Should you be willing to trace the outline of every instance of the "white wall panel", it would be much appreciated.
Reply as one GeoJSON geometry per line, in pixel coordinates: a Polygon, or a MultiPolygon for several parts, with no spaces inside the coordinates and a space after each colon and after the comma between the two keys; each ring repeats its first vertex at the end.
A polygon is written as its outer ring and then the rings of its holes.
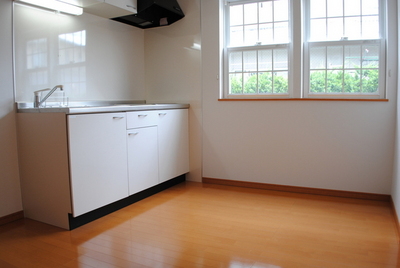
{"type": "Polygon", "coordinates": [[[13,82],[12,65],[13,67],[12,56],[12,0],[0,0],[0,21],[1,25],[0,30],[0,116],[0,217],[8,215],[22,210],[22,205],[20,185],[18,170],[17,145],[16,138],[15,110],[14,109],[13,82]]]}
{"type": "MultiPolygon", "coordinates": [[[[393,179],[392,188],[391,195],[392,193],[392,198],[398,217],[400,214],[400,130],[399,126],[400,122],[400,109],[398,108],[397,107],[396,128],[396,136],[395,138],[396,140],[394,148],[395,148],[394,165],[393,179]]],[[[400,5],[396,6],[398,7],[393,11],[396,12],[397,10],[397,14],[400,14],[400,5]]],[[[397,94],[397,102],[398,104],[400,100],[400,94],[397,94]]],[[[397,88],[400,89],[400,82],[398,78],[398,81],[397,88]]],[[[400,30],[400,20],[398,20],[398,24],[397,25],[400,30]]],[[[400,75],[400,70],[398,70],[397,77],[399,77],[400,75]]],[[[398,67],[400,64],[400,59],[396,59],[398,60],[398,67]]],[[[399,42],[399,37],[398,39],[398,44],[399,42]]],[[[399,30],[398,31],[398,35],[399,34],[399,30]]]]}
{"type": "MultiPolygon", "coordinates": [[[[219,82],[216,78],[219,73],[219,61],[220,57],[218,28],[219,10],[218,1],[204,0],[202,4],[202,64],[203,110],[203,176],[213,178],[297,186],[373,193],[390,194],[392,178],[396,99],[396,76],[389,77],[387,81],[389,102],[291,101],[264,101],[218,102],[219,82]]],[[[397,58],[397,48],[395,44],[389,42],[390,58],[397,58]]],[[[391,61],[388,68],[396,71],[396,62],[391,61]]],[[[299,87],[301,81],[295,81],[299,87]]],[[[389,9],[395,2],[391,1],[389,9]]]]}
{"type": "Polygon", "coordinates": [[[62,15],[18,4],[15,4],[15,13],[16,83],[17,101],[33,101],[33,91],[40,89],[52,87],[59,84],[63,84],[70,101],[95,100],[145,100],[144,69],[144,33],[141,29],[86,13],[81,16],[62,15]]]}
{"type": "Polygon", "coordinates": [[[145,58],[146,62],[145,66],[146,80],[146,99],[154,103],[167,102],[190,103],[189,113],[190,151],[190,172],[187,179],[194,181],[201,181],[201,120],[201,93],[201,39],[200,16],[200,0],[177,0],[185,15],[184,18],[168,26],[149,29],[145,30],[145,58]]]}

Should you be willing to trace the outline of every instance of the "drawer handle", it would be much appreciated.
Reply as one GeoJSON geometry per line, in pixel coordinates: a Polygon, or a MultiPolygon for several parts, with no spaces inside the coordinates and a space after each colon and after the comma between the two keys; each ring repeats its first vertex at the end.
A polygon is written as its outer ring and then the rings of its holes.
{"type": "Polygon", "coordinates": [[[113,119],[123,119],[125,117],[120,117],[114,116],[113,119]]]}
{"type": "Polygon", "coordinates": [[[163,116],[167,115],[167,113],[159,113],[159,116],[163,116]]]}
{"type": "Polygon", "coordinates": [[[146,114],[139,114],[138,117],[146,117],[148,115],[146,114]]]}
{"type": "Polygon", "coordinates": [[[135,133],[128,133],[129,136],[134,136],[140,134],[137,132],[133,132],[135,133]]]}

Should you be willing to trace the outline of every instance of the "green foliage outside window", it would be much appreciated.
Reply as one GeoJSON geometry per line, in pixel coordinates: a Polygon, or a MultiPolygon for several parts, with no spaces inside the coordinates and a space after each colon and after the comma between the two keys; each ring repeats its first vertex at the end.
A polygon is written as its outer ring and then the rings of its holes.
{"type": "MultiPolygon", "coordinates": [[[[354,93],[375,93],[378,91],[379,81],[379,69],[366,69],[347,70],[345,71],[342,70],[316,71],[311,72],[310,77],[310,93],[345,93],[349,94],[354,93]]],[[[252,74],[246,79],[244,85],[242,82],[242,75],[232,75],[230,78],[230,94],[277,94],[288,93],[288,81],[286,77],[277,75],[277,73],[266,72],[264,73],[252,74]]]]}
{"type": "Polygon", "coordinates": [[[286,77],[281,76],[274,74],[270,72],[263,73],[253,74],[246,79],[242,89],[242,76],[234,76],[236,75],[230,77],[230,94],[271,94],[288,93],[288,81],[286,77]]]}
{"type": "Polygon", "coordinates": [[[347,94],[356,93],[375,93],[378,91],[379,81],[379,69],[358,69],[356,70],[348,70],[344,72],[341,70],[317,71],[311,72],[310,77],[310,92],[313,93],[349,93],[347,94]]]}

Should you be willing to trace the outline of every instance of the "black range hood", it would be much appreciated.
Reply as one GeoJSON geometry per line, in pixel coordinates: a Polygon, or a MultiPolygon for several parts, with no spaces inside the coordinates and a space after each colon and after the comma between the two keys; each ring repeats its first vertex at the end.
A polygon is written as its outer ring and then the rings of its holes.
{"type": "Polygon", "coordinates": [[[169,25],[179,20],[185,16],[176,0],[137,0],[137,14],[130,15],[114,18],[111,19],[113,20],[124,23],[144,29],[156,27],[169,25]]]}

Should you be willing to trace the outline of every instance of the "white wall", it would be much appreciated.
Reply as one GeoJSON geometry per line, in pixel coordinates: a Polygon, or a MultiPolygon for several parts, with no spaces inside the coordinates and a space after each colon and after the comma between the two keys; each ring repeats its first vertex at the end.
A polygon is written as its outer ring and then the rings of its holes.
{"type": "MultiPolygon", "coordinates": [[[[389,102],[342,102],[308,101],[218,102],[219,82],[216,77],[219,73],[219,61],[220,57],[218,27],[219,12],[217,0],[202,0],[202,45],[203,121],[203,176],[213,178],[318,188],[385,194],[391,194],[396,100],[396,76],[390,77],[387,81],[389,102]]],[[[397,58],[396,44],[392,42],[389,48],[390,58],[397,58]]],[[[395,74],[397,63],[392,61],[389,66],[395,74]]],[[[393,11],[396,1],[390,0],[389,10],[393,11]]],[[[391,36],[396,36],[395,26],[390,26],[391,36]]]]}
{"type": "Polygon", "coordinates": [[[201,52],[198,47],[201,43],[200,14],[200,0],[178,0],[179,4],[185,15],[185,17],[171,25],[165,27],[155,28],[145,30],[145,62],[146,84],[146,99],[151,102],[157,103],[162,102],[167,102],[190,103],[189,115],[190,130],[190,173],[187,179],[193,181],[201,181],[201,84],[201,52]]]}
{"type": "Polygon", "coordinates": [[[0,63],[0,217],[8,215],[22,210],[21,196],[18,169],[16,134],[13,87],[12,62],[12,0],[0,0],[0,63]]]}
{"type": "Polygon", "coordinates": [[[86,13],[81,16],[61,15],[46,11],[16,4],[14,14],[15,14],[16,82],[17,101],[33,101],[33,91],[54,86],[62,83],[70,101],[95,100],[145,100],[144,59],[144,30],[86,13]]]}
{"type": "MultiPolygon", "coordinates": [[[[399,126],[400,122],[400,110],[397,106],[396,128],[396,140],[394,148],[395,148],[394,167],[392,190],[391,195],[392,193],[392,199],[398,216],[400,216],[400,130],[399,126]]],[[[397,101],[399,104],[400,100],[400,94],[398,94],[397,97],[397,101]]],[[[397,10],[398,14],[400,14],[400,5],[398,5],[397,10]]],[[[397,88],[400,89],[400,80],[398,79],[398,83],[397,88]]],[[[398,20],[398,29],[400,29],[400,20],[398,20]]],[[[400,76],[400,67],[398,70],[398,77],[400,76]]],[[[398,66],[400,66],[400,59],[396,59],[398,60],[398,66]]],[[[400,40],[400,33],[399,35],[399,42],[400,40]]]]}

